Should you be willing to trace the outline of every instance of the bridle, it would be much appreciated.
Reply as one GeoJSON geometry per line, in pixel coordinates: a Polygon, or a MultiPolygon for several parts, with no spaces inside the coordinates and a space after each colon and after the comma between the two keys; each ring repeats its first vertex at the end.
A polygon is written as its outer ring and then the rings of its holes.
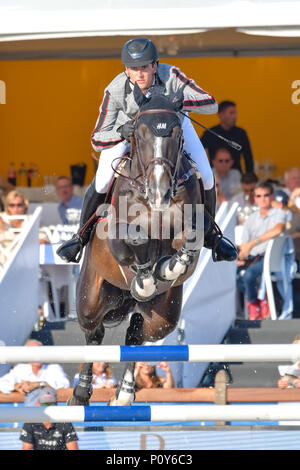
{"type": "MultiPolygon", "coordinates": [[[[181,133],[178,148],[178,152],[176,161],[175,165],[166,158],[162,157],[155,157],[150,160],[146,167],[141,156],[141,153],[139,145],[139,141],[135,136],[135,145],[137,158],[142,171],[142,175],[139,175],[135,178],[131,178],[133,184],[139,191],[146,200],[148,197],[149,185],[148,178],[149,170],[156,165],[161,165],[167,173],[169,178],[172,183],[171,188],[171,197],[175,196],[178,183],[178,173],[181,159],[182,155],[183,143],[183,135],[181,130],[181,133]],[[141,176],[143,177],[143,183],[138,182],[137,179],[141,176]]],[[[134,121],[135,125],[140,117],[147,114],[173,114],[179,117],[175,111],[163,109],[148,109],[150,110],[139,111],[136,116],[134,121]]],[[[133,151],[133,144],[132,149],[133,151]]]]}

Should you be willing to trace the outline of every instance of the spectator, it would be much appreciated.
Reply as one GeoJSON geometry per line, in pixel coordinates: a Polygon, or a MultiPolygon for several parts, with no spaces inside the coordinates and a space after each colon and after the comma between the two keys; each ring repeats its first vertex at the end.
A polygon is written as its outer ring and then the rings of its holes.
{"type": "MultiPolygon", "coordinates": [[[[289,388],[300,388],[300,362],[297,362],[290,366],[285,365],[279,366],[278,367],[279,373],[281,377],[282,378],[278,380],[278,387],[282,389],[289,388]]],[[[293,344],[300,344],[300,336],[298,333],[294,339],[293,344]]]]}
{"type": "Polygon", "coordinates": [[[19,218],[11,219],[11,216],[21,216],[27,214],[28,206],[28,202],[20,191],[16,190],[11,190],[7,195],[5,199],[4,212],[0,213],[0,220],[1,224],[0,226],[3,230],[22,228],[23,220],[19,218]],[[10,215],[10,218],[6,217],[10,215]]]}
{"type": "Polygon", "coordinates": [[[288,207],[289,199],[288,195],[282,190],[278,189],[274,191],[274,195],[273,199],[271,203],[273,208],[285,210],[287,214],[287,227],[285,228],[289,229],[291,225],[292,214],[288,207]]]}
{"type": "Polygon", "coordinates": [[[243,228],[242,239],[237,263],[239,267],[238,272],[237,284],[240,291],[246,294],[248,303],[249,319],[254,320],[264,318],[268,316],[268,307],[267,302],[257,299],[257,284],[258,280],[262,274],[263,268],[264,254],[269,240],[279,235],[285,231],[286,221],[286,214],[283,210],[272,208],[273,192],[273,188],[271,184],[267,182],[261,182],[256,185],[254,196],[259,209],[251,214],[246,221],[243,228]]]}
{"type": "Polygon", "coordinates": [[[255,173],[251,172],[246,172],[241,177],[241,189],[243,190],[231,198],[230,203],[232,204],[238,201],[239,207],[244,208],[245,206],[249,206],[253,208],[258,208],[255,202],[254,193],[255,187],[258,182],[258,179],[255,173]]]}
{"type": "MultiPolygon", "coordinates": [[[[236,104],[231,101],[224,101],[219,104],[218,114],[220,123],[210,129],[228,139],[238,143],[243,147],[240,151],[232,148],[228,145],[225,146],[231,153],[233,160],[232,168],[236,169],[242,172],[241,163],[241,154],[243,154],[246,172],[253,172],[253,157],[247,133],[244,129],[236,126],[237,114],[236,104]]],[[[201,139],[203,146],[208,149],[209,157],[211,161],[213,156],[217,148],[224,147],[224,143],[217,137],[208,131],[206,129],[201,139]]]]}
{"type": "MultiPolygon", "coordinates": [[[[293,311],[293,289],[292,284],[295,268],[294,269],[295,259],[295,249],[292,237],[286,241],[284,256],[285,256],[285,272],[283,275],[280,273],[276,273],[276,284],[281,298],[282,304],[281,313],[278,319],[291,319],[293,311]]],[[[292,211],[288,209],[289,197],[281,188],[274,191],[274,198],[272,202],[272,207],[274,208],[283,210],[286,214],[286,234],[291,235],[291,232],[293,220],[293,216],[292,211]]]]}
{"type": "Polygon", "coordinates": [[[137,390],[144,388],[174,388],[175,384],[174,379],[169,366],[167,362],[161,362],[157,367],[162,369],[165,372],[166,376],[165,378],[159,377],[156,372],[156,366],[148,364],[144,362],[137,362],[135,368],[135,384],[137,390]]]}
{"type": "Polygon", "coordinates": [[[73,194],[73,186],[72,182],[70,178],[65,176],[61,176],[57,179],[56,188],[56,192],[61,201],[59,204],[58,209],[63,224],[68,225],[69,223],[67,216],[67,209],[76,209],[79,211],[81,211],[83,199],[80,197],[73,194]]]}
{"type": "Polygon", "coordinates": [[[222,191],[221,192],[220,186],[219,179],[217,175],[215,175],[216,197],[217,195],[216,202],[216,209],[218,210],[222,204],[222,203],[226,201],[226,197],[222,191]]]}
{"type": "Polygon", "coordinates": [[[298,273],[300,270],[300,209],[299,209],[294,206],[292,206],[288,205],[289,208],[291,213],[291,225],[288,229],[288,233],[292,238],[294,242],[295,251],[295,255],[298,265],[298,273]]]}
{"type": "Polygon", "coordinates": [[[293,292],[293,302],[294,308],[293,317],[300,318],[300,280],[299,276],[300,270],[300,209],[292,202],[292,198],[291,196],[288,206],[290,210],[291,214],[291,221],[290,226],[288,229],[288,233],[293,240],[295,253],[295,259],[297,266],[297,276],[292,280],[293,292]]]}
{"type": "MultiPolygon", "coordinates": [[[[296,167],[292,167],[285,172],[284,179],[285,186],[284,191],[290,196],[292,195],[293,191],[300,187],[300,169],[296,167]]],[[[300,204],[299,207],[300,209],[300,204]]]]}
{"type": "MultiPolygon", "coordinates": [[[[116,378],[112,375],[112,371],[109,364],[105,362],[94,362],[92,367],[92,371],[93,377],[92,382],[93,388],[113,388],[117,386],[117,382],[116,378]]],[[[73,388],[79,380],[79,374],[76,374],[74,380],[73,388]]]]}
{"type": "MultiPolygon", "coordinates": [[[[11,243],[14,239],[16,235],[16,229],[22,229],[24,221],[24,218],[20,218],[19,216],[24,216],[27,214],[28,206],[28,201],[21,192],[17,190],[13,190],[8,193],[5,199],[5,211],[0,213],[0,242],[4,248],[11,243]],[[11,218],[17,215],[16,219],[11,218]]],[[[39,234],[39,239],[40,243],[49,243],[49,239],[41,228],[39,234]]]]}
{"type": "MultiPolygon", "coordinates": [[[[33,399],[36,401],[39,389],[46,386],[50,386],[55,389],[64,388],[68,388],[70,384],[68,378],[60,365],[56,364],[43,364],[39,362],[27,364],[19,364],[15,366],[6,374],[0,378],[0,392],[8,394],[14,391],[22,393],[25,399],[25,404],[31,404],[33,399]]],[[[27,347],[39,347],[44,346],[38,340],[28,340],[25,345],[27,347]]]]}
{"type": "MultiPolygon", "coordinates": [[[[71,423],[56,423],[44,422],[42,423],[28,423],[24,424],[20,437],[20,439],[23,443],[22,450],[78,450],[78,437],[71,423]]],[[[39,406],[48,406],[57,405],[57,395],[56,390],[50,387],[46,387],[40,391],[36,405],[39,406]]]]}
{"type": "Polygon", "coordinates": [[[233,164],[233,160],[230,152],[225,148],[217,149],[212,158],[212,162],[214,174],[217,176],[221,191],[225,196],[228,200],[241,190],[241,176],[240,172],[236,169],[231,168],[233,164]]]}

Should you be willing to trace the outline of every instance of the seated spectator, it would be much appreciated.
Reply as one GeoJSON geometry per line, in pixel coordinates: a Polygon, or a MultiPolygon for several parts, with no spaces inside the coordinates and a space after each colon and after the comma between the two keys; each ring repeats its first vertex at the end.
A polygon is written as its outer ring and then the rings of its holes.
{"type": "Polygon", "coordinates": [[[286,212],[286,219],[287,217],[286,224],[286,229],[288,230],[291,228],[292,214],[291,210],[289,208],[289,199],[288,195],[284,191],[280,189],[276,189],[274,192],[274,196],[271,204],[273,208],[280,209],[286,212]]]}
{"type": "Polygon", "coordinates": [[[291,219],[290,226],[288,229],[288,233],[291,237],[293,241],[294,245],[295,255],[295,259],[297,267],[297,276],[293,279],[292,283],[293,287],[293,302],[294,308],[293,317],[300,318],[300,279],[298,275],[300,272],[300,210],[292,200],[292,195],[288,204],[291,214],[291,219]]]}
{"type": "Polygon", "coordinates": [[[28,202],[25,198],[22,193],[17,190],[11,190],[7,195],[5,199],[4,208],[4,212],[0,212],[0,220],[1,224],[0,227],[2,230],[7,230],[11,228],[15,229],[22,228],[23,222],[22,218],[11,219],[12,216],[21,216],[27,214],[28,206],[28,202]]]}
{"type": "Polygon", "coordinates": [[[225,203],[227,199],[225,196],[222,192],[220,188],[219,180],[217,175],[215,175],[215,179],[216,193],[217,196],[216,201],[216,209],[218,210],[224,201],[225,203]]]}
{"type": "Polygon", "coordinates": [[[259,300],[257,296],[257,287],[258,279],[262,276],[263,268],[264,256],[268,241],[284,232],[286,225],[286,214],[283,210],[272,208],[273,192],[273,188],[271,184],[266,182],[261,182],[256,185],[254,196],[259,209],[250,215],[243,226],[242,243],[239,250],[238,261],[237,286],[240,291],[246,295],[248,303],[249,319],[254,320],[265,318],[269,315],[267,302],[264,300],[259,300]]]}
{"type": "MultiPolygon", "coordinates": [[[[19,228],[20,232],[24,223],[24,218],[20,218],[19,216],[23,216],[27,214],[28,206],[28,202],[25,198],[23,194],[17,190],[13,190],[8,193],[5,199],[5,211],[0,213],[0,243],[3,248],[7,248],[12,242],[15,238],[19,228]],[[15,219],[11,218],[14,216],[18,217],[15,219]]],[[[41,228],[39,234],[39,239],[40,243],[49,243],[49,239],[41,228]]]]}
{"type": "Polygon", "coordinates": [[[285,187],[283,188],[286,193],[290,196],[292,195],[293,191],[300,187],[300,169],[296,167],[292,167],[286,171],[284,177],[284,181],[285,187]]]}
{"type": "MultiPolygon", "coordinates": [[[[0,392],[8,394],[14,391],[22,393],[27,404],[32,404],[32,400],[36,401],[37,395],[41,387],[49,386],[55,389],[64,388],[68,388],[70,385],[69,380],[66,375],[61,366],[57,364],[43,364],[39,362],[32,363],[20,364],[15,366],[6,374],[0,378],[0,392]],[[30,393],[34,391],[36,393],[30,393]]],[[[27,347],[42,347],[43,345],[39,341],[33,340],[28,340],[25,345],[27,347]]]]}
{"type": "Polygon", "coordinates": [[[258,179],[255,173],[244,173],[241,177],[241,187],[242,191],[237,194],[230,199],[231,204],[238,202],[239,207],[243,208],[246,206],[257,208],[255,201],[254,195],[254,191],[255,187],[258,182],[258,179]]]}
{"type": "Polygon", "coordinates": [[[241,185],[241,175],[239,170],[231,168],[233,164],[233,159],[230,152],[225,148],[220,148],[213,154],[212,163],[214,173],[218,178],[219,183],[221,192],[225,195],[226,199],[232,198],[236,193],[240,191],[241,185]]]}
{"type": "Polygon", "coordinates": [[[25,199],[22,194],[15,190],[9,192],[5,199],[4,211],[0,213],[0,244],[2,249],[0,253],[0,264],[2,265],[6,263],[8,254],[12,251],[14,245],[13,243],[16,238],[18,232],[17,228],[21,230],[24,220],[20,219],[12,219],[8,216],[18,216],[27,214],[28,203],[25,199]]]}
{"type": "Polygon", "coordinates": [[[134,376],[135,374],[135,385],[137,390],[144,388],[174,388],[175,386],[174,379],[169,366],[167,362],[161,362],[159,366],[149,365],[144,362],[136,362],[134,376]],[[166,376],[165,378],[159,377],[156,371],[156,367],[160,368],[165,372],[166,376]]]}
{"type": "MultiPolygon", "coordinates": [[[[92,382],[93,388],[113,388],[117,386],[117,382],[116,378],[112,375],[112,371],[109,364],[105,362],[94,362],[92,367],[92,371],[93,377],[92,382]]],[[[73,386],[74,388],[79,379],[79,374],[76,374],[74,380],[73,386]]]]}
{"type": "Polygon", "coordinates": [[[290,196],[289,203],[289,208],[293,210],[295,212],[300,212],[300,187],[296,187],[292,192],[290,196]]]}
{"type": "MultiPolygon", "coordinates": [[[[73,426],[71,423],[57,423],[43,422],[41,423],[25,423],[20,434],[20,439],[23,443],[22,450],[78,450],[78,443],[77,445],[78,438],[73,426]]],[[[40,391],[36,405],[39,406],[48,406],[57,405],[57,395],[56,390],[50,387],[46,387],[40,391]]]]}
{"type": "Polygon", "coordinates": [[[290,210],[291,214],[291,218],[290,227],[288,228],[288,232],[289,234],[292,238],[294,243],[295,251],[295,257],[298,264],[298,272],[300,272],[300,210],[294,207],[289,205],[290,210]]]}
{"type": "Polygon", "coordinates": [[[70,178],[65,176],[61,176],[57,179],[56,188],[56,192],[61,201],[58,206],[58,210],[63,224],[68,225],[69,221],[67,217],[67,209],[74,209],[81,210],[82,206],[83,199],[80,197],[73,194],[73,186],[72,182],[70,178]]]}
{"type": "MultiPolygon", "coordinates": [[[[290,366],[285,365],[279,366],[278,367],[279,373],[281,377],[278,381],[278,387],[282,389],[289,388],[300,388],[300,362],[297,362],[290,366]]],[[[300,335],[296,335],[294,339],[293,344],[300,344],[300,335]]]]}

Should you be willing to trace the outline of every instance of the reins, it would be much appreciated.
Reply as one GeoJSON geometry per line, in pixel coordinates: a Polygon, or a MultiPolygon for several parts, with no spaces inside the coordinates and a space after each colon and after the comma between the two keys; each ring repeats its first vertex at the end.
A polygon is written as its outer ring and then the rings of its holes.
{"type": "MultiPolygon", "coordinates": [[[[182,138],[178,150],[178,156],[176,160],[176,166],[166,158],[160,157],[151,159],[146,168],[140,154],[138,140],[132,136],[131,139],[131,147],[130,156],[123,157],[132,162],[135,151],[135,149],[139,164],[142,170],[142,173],[133,178],[132,176],[120,173],[112,167],[115,173],[129,180],[131,185],[141,193],[144,198],[146,198],[148,189],[147,178],[147,172],[152,165],[159,164],[165,168],[172,183],[172,195],[174,195],[176,190],[176,186],[178,182],[178,172],[181,159],[183,144],[183,140],[182,138]],[[145,182],[141,183],[138,180],[142,175],[145,182]],[[174,167],[174,172],[172,175],[172,170],[174,167]]],[[[151,109],[138,112],[134,119],[135,126],[140,116],[147,114],[172,114],[178,116],[176,112],[172,110],[163,109],[157,108],[159,109],[151,109]]]]}

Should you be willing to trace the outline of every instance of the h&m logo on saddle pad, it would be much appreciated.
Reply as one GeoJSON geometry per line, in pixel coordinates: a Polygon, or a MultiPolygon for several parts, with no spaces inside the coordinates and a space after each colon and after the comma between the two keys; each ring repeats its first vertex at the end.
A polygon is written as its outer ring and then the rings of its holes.
{"type": "Polygon", "coordinates": [[[167,128],[167,124],[166,122],[164,123],[158,123],[156,127],[158,128],[156,129],[165,129],[167,128]]]}

